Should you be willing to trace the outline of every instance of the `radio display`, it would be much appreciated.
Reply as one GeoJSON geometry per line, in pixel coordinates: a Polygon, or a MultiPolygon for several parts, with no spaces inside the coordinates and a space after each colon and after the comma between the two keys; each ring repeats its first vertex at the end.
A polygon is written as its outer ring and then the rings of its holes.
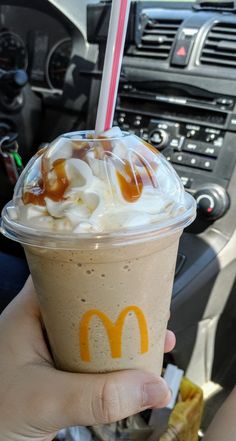
{"type": "Polygon", "coordinates": [[[160,102],[153,100],[144,99],[143,97],[133,96],[131,97],[124,94],[120,94],[119,99],[118,110],[131,112],[138,113],[154,117],[160,117],[173,120],[194,121],[205,123],[209,125],[219,126],[223,127],[226,123],[227,113],[222,111],[214,110],[207,109],[203,107],[195,107],[186,105],[182,105],[174,103],[160,102]]]}

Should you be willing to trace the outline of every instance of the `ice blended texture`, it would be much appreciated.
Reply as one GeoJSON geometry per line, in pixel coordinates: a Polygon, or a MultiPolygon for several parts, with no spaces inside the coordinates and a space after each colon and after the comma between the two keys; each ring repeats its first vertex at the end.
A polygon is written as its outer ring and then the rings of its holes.
{"type": "Polygon", "coordinates": [[[135,136],[121,136],[120,129],[116,128],[106,133],[102,139],[95,142],[90,138],[86,142],[73,139],[73,135],[59,138],[51,145],[50,150],[42,153],[26,173],[16,216],[25,224],[39,229],[57,231],[68,231],[77,234],[85,232],[107,232],[159,222],[165,219],[175,216],[185,208],[184,193],[180,180],[165,159],[153,148],[135,136]],[[109,142],[110,137],[118,137],[109,142]]]}
{"type": "Polygon", "coordinates": [[[93,250],[56,250],[29,246],[25,246],[26,254],[39,300],[44,321],[56,365],[61,369],[73,372],[105,372],[126,369],[144,369],[159,374],[162,368],[165,336],[169,312],[175,265],[180,233],[176,233],[168,237],[134,245],[124,244],[118,247],[93,250]]]}
{"type": "Polygon", "coordinates": [[[14,198],[6,207],[3,213],[2,231],[5,235],[23,243],[55,362],[58,368],[73,372],[101,372],[140,368],[160,374],[162,365],[165,335],[169,312],[179,238],[184,228],[195,218],[195,202],[184,190],[180,180],[171,166],[160,153],[148,144],[133,135],[123,134],[116,128],[94,140],[94,133],[88,132],[72,133],[61,136],[33,158],[23,173],[15,190],[14,198]]]}

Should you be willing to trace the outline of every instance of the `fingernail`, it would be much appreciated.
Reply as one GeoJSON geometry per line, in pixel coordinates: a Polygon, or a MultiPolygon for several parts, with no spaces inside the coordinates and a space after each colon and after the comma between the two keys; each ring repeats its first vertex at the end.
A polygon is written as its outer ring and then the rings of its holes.
{"type": "Polygon", "coordinates": [[[170,401],[171,395],[166,383],[162,380],[159,381],[154,383],[148,383],[144,385],[143,392],[143,407],[156,408],[160,407],[165,407],[168,403],[170,401]]]}

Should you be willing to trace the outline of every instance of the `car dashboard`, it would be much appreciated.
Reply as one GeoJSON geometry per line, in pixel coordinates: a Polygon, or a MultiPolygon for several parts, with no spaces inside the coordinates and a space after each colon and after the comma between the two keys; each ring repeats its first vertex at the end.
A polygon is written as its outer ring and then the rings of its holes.
{"type": "Polygon", "coordinates": [[[34,90],[43,89],[54,91],[62,91],[64,84],[65,74],[70,61],[72,46],[72,38],[70,28],[56,18],[43,12],[27,7],[0,5],[0,69],[8,70],[13,69],[25,69],[29,76],[30,84],[34,90]]]}

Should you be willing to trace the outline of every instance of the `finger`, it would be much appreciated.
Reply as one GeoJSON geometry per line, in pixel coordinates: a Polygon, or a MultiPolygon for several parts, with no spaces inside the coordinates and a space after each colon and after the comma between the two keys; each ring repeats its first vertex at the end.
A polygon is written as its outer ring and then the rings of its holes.
{"type": "MultiPolygon", "coordinates": [[[[45,395],[46,404],[46,410],[49,404],[48,400],[52,399],[51,406],[49,433],[58,430],[63,427],[78,425],[94,425],[104,423],[104,424],[120,420],[149,408],[156,408],[165,407],[171,398],[168,386],[162,378],[150,373],[134,370],[118,372],[107,374],[71,374],[53,370],[49,373],[47,381],[42,382],[45,386],[45,390],[40,392],[45,395]]],[[[39,402],[42,403],[44,397],[40,397],[39,402]]]]}
{"type": "Polygon", "coordinates": [[[13,300],[2,313],[1,318],[9,317],[9,315],[14,316],[22,314],[22,312],[33,315],[40,316],[40,312],[37,298],[31,277],[29,277],[26,282],[24,286],[17,296],[13,300]]]}
{"type": "Polygon", "coordinates": [[[31,279],[29,277],[22,291],[18,295],[4,311],[1,317],[0,328],[0,337],[4,346],[6,351],[11,354],[10,356],[15,358],[16,361],[21,361],[25,363],[28,361],[34,361],[41,358],[51,363],[52,361],[46,344],[44,339],[42,327],[42,320],[37,298],[31,279]]]}
{"type": "Polygon", "coordinates": [[[176,339],[175,335],[172,331],[168,330],[167,331],[165,339],[165,345],[164,347],[165,353],[170,352],[174,349],[176,343],[176,339]]]}

